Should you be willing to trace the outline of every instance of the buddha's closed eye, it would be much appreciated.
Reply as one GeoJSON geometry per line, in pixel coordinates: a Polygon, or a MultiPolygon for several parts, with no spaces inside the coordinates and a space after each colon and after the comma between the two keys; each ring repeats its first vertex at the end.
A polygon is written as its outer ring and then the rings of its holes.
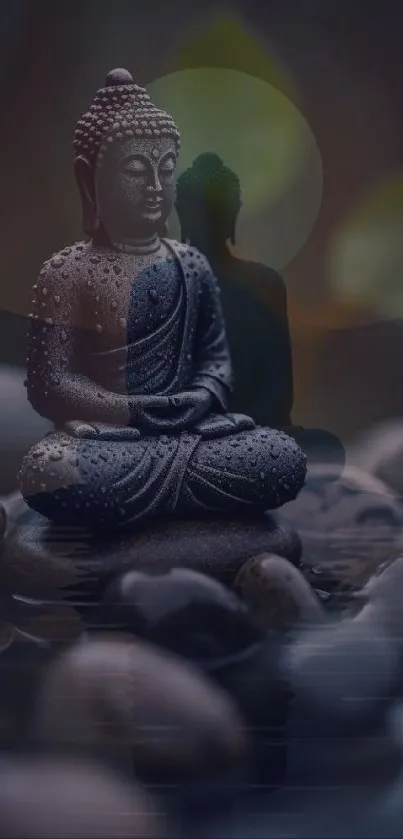
{"type": "Polygon", "coordinates": [[[125,173],[132,174],[143,174],[147,171],[147,167],[146,162],[138,158],[133,158],[129,161],[125,162],[122,168],[125,173]]]}
{"type": "Polygon", "coordinates": [[[160,169],[161,173],[165,174],[169,174],[173,172],[175,168],[175,162],[173,158],[169,157],[162,161],[160,165],[160,169]]]}
{"type": "MultiPolygon", "coordinates": [[[[154,167],[154,163],[142,157],[134,156],[122,162],[122,170],[126,173],[135,175],[138,174],[142,175],[154,167]]],[[[158,167],[160,174],[164,175],[168,175],[172,174],[175,168],[175,159],[171,154],[161,160],[158,167]]]]}

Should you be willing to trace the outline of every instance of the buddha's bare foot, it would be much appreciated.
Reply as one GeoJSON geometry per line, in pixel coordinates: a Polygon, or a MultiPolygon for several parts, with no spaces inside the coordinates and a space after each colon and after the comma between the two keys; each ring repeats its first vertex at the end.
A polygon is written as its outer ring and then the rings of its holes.
{"type": "Polygon", "coordinates": [[[137,440],[141,437],[140,431],[136,428],[128,426],[116,426],[106,423],[93,423],[89,424],[78,421],[67,422],[64,428],[65,432],[75,437],[81,439],[96,440],[105,442],[109,441],[113,442],[137,440]]]}

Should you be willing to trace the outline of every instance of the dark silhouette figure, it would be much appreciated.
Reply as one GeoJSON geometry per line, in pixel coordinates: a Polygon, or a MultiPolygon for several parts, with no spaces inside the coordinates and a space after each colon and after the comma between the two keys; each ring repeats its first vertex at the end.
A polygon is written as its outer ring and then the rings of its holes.
{"type": "Polygon", "coordinates": [[[178,178],[176,206],[181,226],[181,240],[197,247],[208,259],[219,282],[234,372],[234,391],[229,409],[235,412],[244,411],[253,416],[259,424],[285,429],[298,443],[308,457],[308,469],[318,463],[332,464],[332,473],[327,480],[336,480],[341,472],[345,461],[345,447],[335,435],[320,428],[306,429],[292,425],[291,413],[293,406],[293,363],[287,309],[287,294],[282,278],[272,269],[264,265],[235,257],[229,247],[229,243],[235,244],[237,218],[242,205],[240,181],[237,176],[216,154],[207,152],[198,156],[190,167],[178,178]]]}
{"type": "Polygon", "coordinates": [[[245,411],[261,423],[274,427],[290,426],[293,401],[293,378],[291,344],[288,324],[286,289],[280,276],[270,267],[233,256],[228,245],[234,244],[237,219],[241,206],[241,189],[238,177],[215,153],[204,153],[178,178],[176,206],[181,226],[182,240],[198,248],[208,259],[219,282],[234,371],[235,388],[230,408],[234,412],[245,411]]]}

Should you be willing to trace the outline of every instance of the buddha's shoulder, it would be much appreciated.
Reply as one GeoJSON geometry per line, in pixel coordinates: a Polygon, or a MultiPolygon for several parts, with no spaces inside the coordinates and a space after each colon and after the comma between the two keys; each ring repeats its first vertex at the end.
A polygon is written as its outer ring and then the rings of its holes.
{"type": "Polygon", "coordinates": [[[118,255],[111,249],[97,247],[91,241],[78,241],[52,254],[44,263],[41,270],[40,275],[52,278],[57,278],[60,274],[65,281],[70,278],[78,280],[80,276],[93,273],[96,266],[104,261],[112,261],[111,253],[115,254],[116,260],[118,255]]]}
{"type": "Polygon", "coordinates": [[[171,239],[164,239],[169,248],[174,251],[178,258],[193,271],[203,273],[207,270],[211,270],[208,260],[196,247],[171,239]]]}

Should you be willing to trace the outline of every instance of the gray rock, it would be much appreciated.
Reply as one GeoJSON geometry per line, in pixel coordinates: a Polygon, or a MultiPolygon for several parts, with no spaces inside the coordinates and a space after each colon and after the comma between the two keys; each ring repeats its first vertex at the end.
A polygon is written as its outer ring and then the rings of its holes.
{"type": "Polygon", "coordinates": [[[335,480],[334,466],[323,464],[312,469],[305,486],[296,500],[282,508],[282,516],[290,526],[298,530],[303,546],[304,568],[307,578],[315,588],[335,592],[335,601],[342,605],[347,602],[351,593],[361,588],[388,556],[397,557],[401,550],[401,534],[403,523],[403,510],[393,492],[374,476],[355,466],[346,466],[341,476],[335,480]]]}
{"type": "Polygon", "coordinates": [[[43,838],[78,839],[114,839],[119,836],[126,836],[152,839],[163,835],[163,821],[157,816],[154,806],[145,793],[135,784],[127,784],[109,772],[95,765],[65,759],[45,758],[7,760],[1,775],[0,786],[0,839],[18,839],[23,836],[27,839],[43,838]]]}
{"type": "Polygon", "coordinates": [[[246,737],[242,721],[230,697],[208,680],[194,667],[179,658],[129,637],[115,635],[80,642],[63,653],[50,666],[39,696],[36,720],[36,732],[41,742],[52,746],[84,751],[134,764],[138,771],[179,772],[193,775],[233,764],[243,759],[246,747],[246,737]]]}
{"type": "Polygon", "coordinates": [[[78,588],[87,593],[97,592],[101,584],[115,575],[131,570],[162,574],[175,567],[187,568],[204,573],[227,584],[231,584],[242,565],[249,557],[264,552],[273,552],[298,564],[301,552],[300,540],[295,532],[276,517],[268,514],[257,518],[226,519],[218,516],[196,519],[155,521],[134,533],[97,539],[83,530],[50,525],[43,517],[28,508],[19,495],[5,502],[8,518],[7,531],[2,543],[1,576],[2,590],[44,600],[61,599],[69,593],[73,596],[78,588]]]}
{"type": "Polygon", "coordinates": [[[324,612],[319,600],[299,569],[295,568],[287,559],[270,554],[263,554],[247,561],[240,570],[234,582],[234,589],[248,605],[252,613],[263,628],[287,631],[302,623],[315,624],[324,620],[324,612]]]}

